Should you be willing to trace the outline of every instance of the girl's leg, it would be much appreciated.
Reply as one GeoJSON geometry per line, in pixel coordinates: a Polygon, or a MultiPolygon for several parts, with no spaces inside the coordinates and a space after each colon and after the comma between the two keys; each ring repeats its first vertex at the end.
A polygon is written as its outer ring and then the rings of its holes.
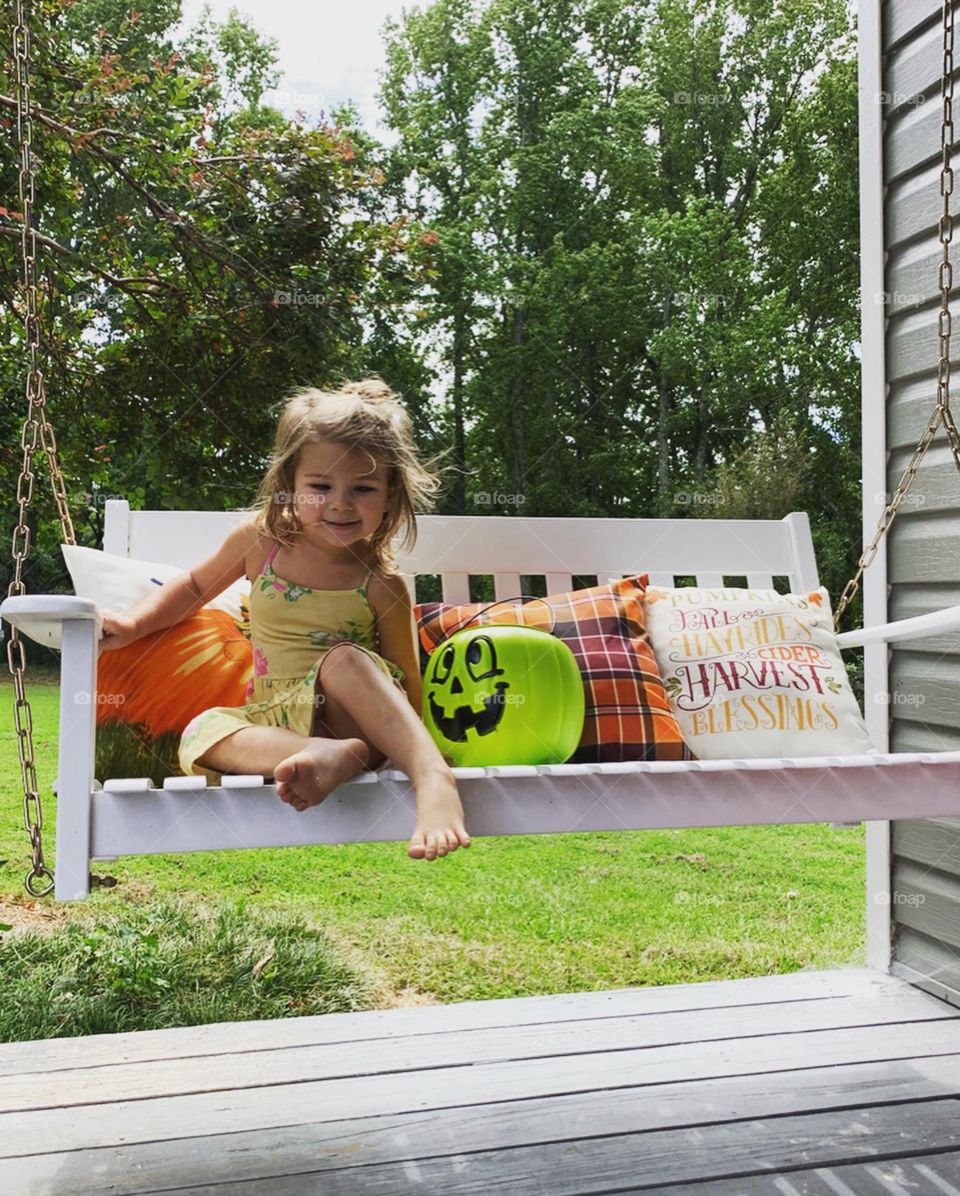
{"type": "MultiPolygon", "coordinates": [[[[196,762],[206,768],[224,773],[274,776],[277,765],[298,752],[306,752],[313,761],[318,784],[328,792],[344,781],[369,767],[369,749],[362,739],[349,736],[339,739],[316,737],[305,738],[289,728],[268,726],[260,727],[250,726],[240,728],[212,745],[196,762]]],[[[296,795],[280,786],[278,792],[282,800],[303,810],[304,806],[295,800],[296,795]]]]}
{"type": "MultiPolygon", "coordinates": [[[[326,719],[331,727],[339,709],[345,710],[363,735],[359,740],[380,749],[406,773],[415,788],[417,807],[416,827],[407,851],[414,858],[433,859],[470,842],[455,779],[428,731],[406,698],[364,652],[342,642],[329,651],[322,675],[326,719]]],[[[288,783],[307,805],[317,804],[327,794],[315,792],[310,780],[307,758],[300,762],[301,752],[278,764],[274,777],[288,783]]]]}
{"type": "Polygon", "coordinates": [[[332,737],[343,740],[355,738],[365,741],[368,751],[368,769],[374,771],[380,768],[387,758],[385,754],[365,739],[363,731],[346,709],[339,702],[328,695],[324,695],[323,714],[314,719],[312,734],[316,736],[332,737]]]}

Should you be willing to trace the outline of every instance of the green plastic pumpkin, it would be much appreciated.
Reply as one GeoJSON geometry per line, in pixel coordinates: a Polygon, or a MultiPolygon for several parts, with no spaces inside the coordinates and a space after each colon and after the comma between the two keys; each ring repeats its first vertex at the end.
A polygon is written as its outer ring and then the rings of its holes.
{"type": "Polygon", "coordinates": [[[469,628],[456,632],[434,650],[427,664],[423,688],[423,720],[442,753],[455,766],[563,763],[575,751],[582,733],[585,705],[583,682],[576,660],[568,646],[545,630],[523,626],[497,625],[469,628]]]}

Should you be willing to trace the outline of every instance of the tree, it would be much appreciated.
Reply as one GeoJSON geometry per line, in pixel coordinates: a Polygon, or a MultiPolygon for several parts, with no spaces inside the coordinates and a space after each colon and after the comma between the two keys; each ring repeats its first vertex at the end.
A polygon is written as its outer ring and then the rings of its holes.
{"type": "MultiPolygon", "coordinates": [[[[530,0],[437,1],[388,30],[389,69],[383,92],[387,120],[401,138],[391,160],[416,184],[417,218],[433,234],[435,280],[420,296],[426,334],[463,384],[465,493],[448,493],[449,510],[466,510],[472,497],[503,490],[523,498],[523,514],[691,515],[690,494],[705,495],[743,461],[743,450],[788,425],[807,447],[808,492],[822,544],[849,541],[858,521],[856,62],[849,14],[843,0],[569,0],[543,7],[530,0]]],[[[835,584],[850,558],[832,552],[826,574],[835,584]]]]}
{"type": "MultiPolygon", "coordinates": [[[[274,79],[275,50],[233,12],[221,26],[205,15],[197,28],[174,40],[181,5],[170,0],[149,0],[137,11],[116,0],[38,0],[33,9],[34,142],[38,176],[36,213],[41,237],[47,390],[81,542],[100,542],[104,496],[123,495],[139,506],[186,508],[243,506],[251,500],[270,448],[278,404],[296,383],[323,383],[377,367],[364,340],[371,315],[400,305],[423,278],[409,260],[403,228],[386,216],[379,146],[356,128],[350,109],[330,114],[313,128],[260,104],[262,92],[274,79]]],[[[16,203],[19,154],[9,135],[0,154],[5,199],[0,214],[0,320],[10,350],[1,367],[6,445],[18,445],[24,406],[22,316],[17,296],[22,216],[16,203]]],[[[52,585],[63,576],[54,521],[40,525],[52,585]]],[[[12,62],[7,58],[0,87],[0,110],[8,130],[15,131],[12,62]]],[[[20,453],[4,449],[6,484],[12,493],[20,453]]]]}

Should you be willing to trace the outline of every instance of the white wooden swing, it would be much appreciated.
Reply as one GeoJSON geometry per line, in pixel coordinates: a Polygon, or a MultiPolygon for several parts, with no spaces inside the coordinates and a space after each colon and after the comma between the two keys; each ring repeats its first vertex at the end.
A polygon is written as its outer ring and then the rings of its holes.
{"type": "MultiPolygon", "coordinates": [[[[413,827],[414,797],[404,773],[365,773],[339,787],[319,806],[300,813],[278,800],[275,785],[258,776],[224,776],[219,787],[193,777],[94,779],[95,702],[100,614],[92,601],[71,596],[41,595],[8,597],[0,607],[2,617],[36,641],[61,649],[60,724],[55,898],[65,902],[87,896],[89,860],[169,852],[407,839],[413,827]]],[[[469,829],[474,836],[625,829],[789,823],[960,815],[960,752],[859,756],[528,766],[455,769],[469,829]]],[[[469,575],[493,574],[497,598],[520,593],[519,574],[545,575],[548,593],[569,590],[572,575],[597,575],[599,582],[647,570],[656,584],[672,585],[676,576],[695,575],[699,585],[721,585],[724,577],[746,576],[750,587],[771,588],[774,577],[787,577],[792,590],[808,591],[819,585],[807,516],[798,512],[781,521],[420,517],[417,549],[399,564],[406,574],[441,574],[445,602],[469,601],[469,575]]],[[[105,550],[186,568],[213,552],[243,513],[134,511],[122,500],[106,503],[105,550]]],[[[960,627],[960,607],[840,636],[842,647],[907,639],[960,627]]]]}
{"type": "MultiPolygon", "coordinates": [[[[25,518],[32,496],[38,429],[47,456],[64,542],[75,542],[38,362],[39,332],[36,297],[36,239],[33,229],[29,75],[25,37],[17,44],[19,132],[25,163],[20,175],[28,368],[23,462],[18,490],[19,519],[13,538],[14,577],[0,615],[13,629],[6,648],[16,693],[15,712],[23,782],[25,818],[32,839],[33,866],[25,885],[34,896],[49,892],[35,881],[54,877],[42,856],[40,803],[34,767],[30,708],[23,687],[25,662],[20,634],[61,650],[56,899],[79,900],[89,893],[89,862],[126,855],[406,839],[413,828],[414,796],[406,777],[399,771],[363,774],[340,786],[321,805],[300,813],[278,800],[275,787],[259,776],[225,776],[218,787],[192,777],[94,779],[94,756],[99,614],[92,601],[65,595],[25,595],[20,573],[31,541],[25,518]]],[[[582,831],[960,816],[960,752],[659,763],[577,764],[456,769],[468,827],[473,836],[582,831]]],[[[672,585],[682,575],[711,586],[745,575],[751,587],[771,588],[774,578],[787,578],[792,591],[818,588],[819,580],[807,516],[799,513],[771,521],[421,517],[415,552],[399,562],[413,591],[416,574],[440,574],[446,602],[469,601],[469,575],[494,575],[496,598],[521,593],[520,575],[544,575],[548,594],[569,590],[572,576],[596,575],[599,582],[647,571],[655,585],[672,585]]],[[[106,504],[104,549],[187,569],[217,547],[243,513],[135,511],[118,499],[106,504]]],[[[909,488],[920,460],[942,421],[960,470],[960,441],[949,406],[949,136],[952,78],[944,72],[943,183],[940,354],[937,406],[837,612],[846,604],[909,488]]],[[[884,644],[960,629],[960,605],[946,610],[839,636],[841,647],[884,644]]],[[[952,5],[946,3],[944,36],[952,32],[952,5]]]]}

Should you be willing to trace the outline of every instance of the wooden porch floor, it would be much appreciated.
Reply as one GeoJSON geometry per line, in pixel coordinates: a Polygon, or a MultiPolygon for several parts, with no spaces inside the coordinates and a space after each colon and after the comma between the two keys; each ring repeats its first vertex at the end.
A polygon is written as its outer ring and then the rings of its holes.
{"type": "Polygon", "coordinates": [[[0,1190],[4,1196],[129,1194],[161,1191],[266,1196],[504,1193],[514,1196],[668,1192],[673,1196],[905,1196],[960,1196],[960,1010],[895,978],[859,968],[743,980],[482,1002],[0,1045],[0,1190]]]}

